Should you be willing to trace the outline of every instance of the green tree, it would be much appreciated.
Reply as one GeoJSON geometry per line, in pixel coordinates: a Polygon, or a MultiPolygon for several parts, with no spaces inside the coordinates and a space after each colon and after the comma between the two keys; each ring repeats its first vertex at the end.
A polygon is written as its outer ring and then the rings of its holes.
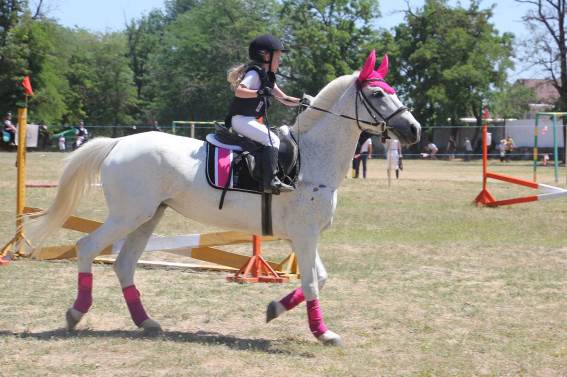
{"type": "Polygon", "coordinates": [[[21,96],[21,90],[18,89],[23,76],[29,73],[27,67],[29,51],[29,47],[27,43],[27,29],[21,26],[27,6],[27,1],[0,1],[0,110],[3,113],[9,110],[13,110],[21,96]]]}
{"type": "MultiPolygon", "coordinates": [[[[92,57],[89,75],[92,79],[89,90],[87,94],[86,111],[90,123],[101,125],[125,125],[134,123],[133,114],[137,113],[136,94],[136,88],[133,81],[133,73],[129,67],[129,61],[127,53],[127,42],[124,33],[110,33],[102,36],[97,44],[93,46],[92,57]]],[[[113,136],[117,135],[114,127],[113,136]]]]}
{"type": "Polygon", "coordinates": [[[231,66],[248,61],[247,46],[251,39],[259,34],[268,31],[269,25],[277,25],[274,18],[276,2],[272,0],[203,0],[183,13],[167,26],[159,50],[150,57],[151,63],[148,88],[154,112],[163,120],[167,121],[185,119],[201,120],[224,119],[232,93],[226,80],[227,71],[231,66]]]}
{"type": "Polygon", "coordinates": [[[282,0],[281,15],[285,41],[291,50],[286,63],[287,68],[282,68],[282,73],[293,85],[299,91],[305,91],[309,93],[316,93],[331,80],[339,76],[352,73],[355,69],[360,69],[361,63],[377,39],[377,34],[371,25],[379,16],[379,3],[375,0],[318,0],[314,1],[300,0],[282,0]]]}
{"type": "Polygon", "coordinates": [[[67,105],[67,111],[63,116],[61,120],[64,124],[76,125],[80,120],[84,119],[90,121],[88,113],[88,109],[89,97],[95,86],[96,81],[95,62],[95,48],[100,42],[100,37],[83,29],[64,29],[60,46],[59,46],[61,53],[66,57],[66,65],[65,76],[69,89],[65,94],[65,102],[67,105]]]}
{"type": "Polygon", "coordinates": [[[9,34],[12,29],[16,26],[26,10],[28,5],[28,1],[24,0],[4,0],[0,2],[0,47],[4,47],[6,45],[9,34]]]}
{"type": "Polygon", "coordinates": [[[165,11],[167,20],[171,22],[176,20],[178,16],[193,9],[194,8],[200,5],[204,2],[201,0],[165,0],[165,11]]]}
{"type": "Polygon", "coordinates": [[[452,125],[456,125],[460,117],[473,115],[480,126],[483,103],[495,88],[500,88],[505,84],[506,70],[511,67],[513,35],[506,33],[500,35],[491,22],[492,8],[480,9],[480,1],[472,0],[468,8],[458,7],[450,7],[447,0],[427,0],[424,7],[406,12],[406,22],[396,27],[393,42],[395,46],[393,60],[394,65],[400,68],[393,73],[402,95],[413,109],[414,114],[424,127],[446,123],[449,117],[452,125]]]}
{"type": "Polygon", "coordinates": [[[531,36],[526,42],[526,51],[525,58],[529,62],[544,69],[546,75],[552,80],[554,85],[560,94],[559,105],[559,111],[567,112],[567,0],[516,0],[516,2],[521,3],[531,4],[531,8],[523,18],[531,36]]]}
{"type": "Polygon", "coordinates": [[[128,51],[130,59],[130,67],[134,73],[134,81],[136,85],[138,99],[142,99],[142,93],[144,85],[147,80],[146,76],[148,68],[148,63],[149,57],[157,48],[161,42],[165,25],[165,20],[164,16],[160,10],[155,10],[137,20],[132,20],[126,28],[125,32],[127,36],[128,46],[128,51]]]}
{"type": "Polygon", "coordinates": [[[522,118],[529,108],[529,104],[537,101],[537,97],[534,90],[523,85],[515,85],[505,84],[502,90],[493,93],[490,100],[491,108],[491,114],[493,117],[504,118],[522,118]]]}
{"type": "Polygon", "coordinates": [[[30,100],[30,117],[33,121],[45,123],[59,123],[67,110],[67,105],[65,99],[69,86],[65,76],[65,72],[67,68],[67,57],[61,53],[60,48],[62,42],[62,28],[53,22],[45,19],[29,20],[23,24],[26,28],[27,38],[27,43],[29,47],[28,62],[27,66],[34,86],[34,95],[30,100]]]}

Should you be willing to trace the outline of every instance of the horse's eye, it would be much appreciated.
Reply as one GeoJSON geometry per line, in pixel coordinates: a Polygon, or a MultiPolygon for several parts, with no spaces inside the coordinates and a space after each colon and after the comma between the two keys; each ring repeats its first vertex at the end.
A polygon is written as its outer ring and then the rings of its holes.
{"type": "Polygon", "coordinates": [[[380,90],[373,92],[372,95],[373,97],[378,98],[382,98],[384,95],[384,93],[380,90]]]}

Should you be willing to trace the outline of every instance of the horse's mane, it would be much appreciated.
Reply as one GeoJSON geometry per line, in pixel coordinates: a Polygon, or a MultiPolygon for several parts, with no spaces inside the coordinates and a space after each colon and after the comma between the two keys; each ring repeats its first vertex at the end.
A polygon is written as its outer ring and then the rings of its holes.
{"type": "MultiPolygon", "coordinates": [[[[335,79],[326,85],[317,95],[314,99],[311,104],[316,107],[332,111],[333,107],[344,93],[348,86],[352,84],[355,75],[345,75],[335,79]]],[[[323,117],[328,114],[317,110],[308,108],[296,118],[292,131],[302,133],[308,131],[313,126],[323,117]]]]}

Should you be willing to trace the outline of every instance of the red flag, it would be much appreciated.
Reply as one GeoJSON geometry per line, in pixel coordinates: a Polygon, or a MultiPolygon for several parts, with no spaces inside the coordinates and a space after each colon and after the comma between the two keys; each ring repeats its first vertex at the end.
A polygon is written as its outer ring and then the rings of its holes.
{"type": "Polygon", "coordinates": [[[22,82],[22,85],[24,89],[24,93],[27,95],[33,95],[33,92],[29,76],[25,76],[22,82]]]}
{"type": "Polygon", "coordinates": [[[484,119],[488,119],[490,118],[490,114],[487,106],[484,106],[483,109],[482,118],[484,119]]]}

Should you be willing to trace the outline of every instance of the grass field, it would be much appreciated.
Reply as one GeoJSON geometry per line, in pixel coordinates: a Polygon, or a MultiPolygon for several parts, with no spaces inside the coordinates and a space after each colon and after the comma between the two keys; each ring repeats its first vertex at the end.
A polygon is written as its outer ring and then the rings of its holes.
{"type": "MultiPolygon", "coordinates": [[[[112,268],[100,265],[94,267],[94,305],[75,334],[64,331],[64,313],[75,297],[76,267],[74,262],[42,262],[22,260],[0,269],[0,376],[219,376],[273,374],[281,376],[567,376],[567,205],[566,199],[492,209],[474,207],[470,203],[480,190],[480,162],[406,161],[402,179],[387,188],[383,160],[371,160],[368,180],[346,180],[339,192],[339,202],[333,227],[323,235],[320,250],[330,276],[321,298],[328,326],[343,336],[345,346],[339,349],[320,346],[309,334],[304,305],[267,325],[264,321],[266,303],[289,292],[297,283],[278,285],[238,285],[225,282],[225,274],[170,270],[137,270],[137,282],[149,313],[161,323],[165,333],[156,337],[144,337],[131,322],[112,268]]],[[[8,240],[14,232],[15,181],[14,154],[0,153],[0,244],[8,240]]],[[[62,154],[28,154],[30,179],[54,179],[61,164],[62,154]]],[[[163,234],[195,233],[214,230],[184,219],[169,210],[156,232],[163,234]]],[[[100,191],[83,200],[78,214],[103,220],[106,212],[100,191]]],[[[530,179],[532,170],[526,163],[492,164],[492,170],[530,179]]],[[[55,193],[53,189],[28,190],[28,205],[46,206],[55,193]]],[[[531,190],[495,183],[489,186],[497,197],[531,194],[531,190]]],[[[277,259],[290,251],[284,242],[263,245],[268,259],[277,259]]],[[[53,236],[53,242],[76,240],[77,234],[61,232],[53,236]]],[[[552,169],[540,169],[542,182],[553,184],[552,169]]]]}

